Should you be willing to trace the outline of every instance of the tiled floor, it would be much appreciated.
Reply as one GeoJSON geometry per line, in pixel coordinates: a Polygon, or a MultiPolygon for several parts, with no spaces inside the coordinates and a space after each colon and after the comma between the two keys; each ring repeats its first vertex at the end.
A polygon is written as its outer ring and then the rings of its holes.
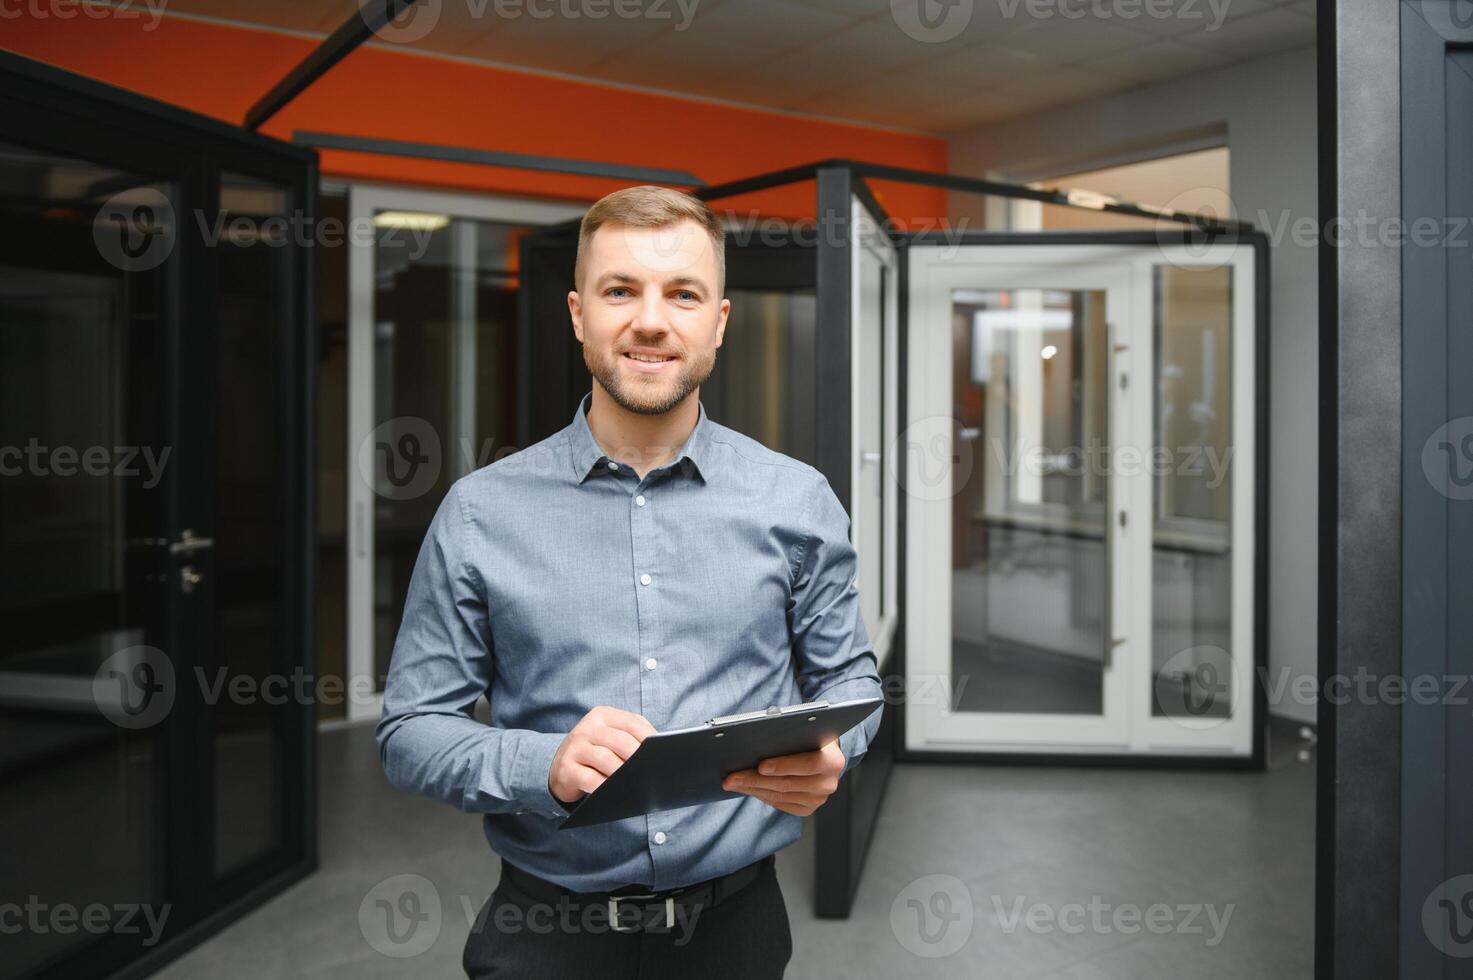
{"type": "MultiPolygon", "coordinates": [[[[818,921],[811,914],[812,848],[808,836],[777,856],[795,940],[789,978],[967,977],[1006,980],[1309,978],[1312,972],[1314,768],[1279,752],[1267,773],[912,765],[896,766],[851,919],[818,921]]],[[[368,725],[331,731],[321,736],[321,869],[162,971],[168,980],[291,977],[456,977],[471,918],[497,882],[498,867],[473,816],[392,790],[381,773],[368,725]],[[433,943],[410,959],[376,952],[359,926],[359,910],[376,884],[401,873],[428,879],[442,902],[433,943]]]]}

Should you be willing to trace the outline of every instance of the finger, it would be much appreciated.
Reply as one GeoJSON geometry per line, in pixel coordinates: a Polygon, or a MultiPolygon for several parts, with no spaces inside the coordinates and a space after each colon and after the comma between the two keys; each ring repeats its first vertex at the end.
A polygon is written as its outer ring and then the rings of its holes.
{"type": "Polygon", "coordinates": [[[813,812],[823,803],[825,799],[805,794],[788,794],[757,791],[748,794],[777,809],[800,816],[808,816],[813,812]]]}
{"type": "Polygon", "coordinates": [[[578,762],[575,766],[572,778],[573,785],[584,794],[591,794],[605,781],[606,777],[596,769],[578,762]]]}
{"type": "Polygon", "coordinates": [[[656,734],[656,728],[642,715],[620,709],[608,707],[603,722],[608,726],[625,731],[641,741],[647,736],[656,734]]]}
{"type": "Polygon", "coordinates": [[[583,743],[575,752],[575,761],[583,765],[593,768],[606,777],[610,775],[622,765],[623,761],[616,753],[604,746],[590,743],[583,743]]]}
{"type": "Polygon", "coordinates": [[[823,775],[809,776],[763,776],[760,775],[743,780],[741,785],[746,788],[755,788],[773,792],[799,792],[818,793],[828,791],[828,777],[823,775]]]}
{"type": "Polygon", "coordinates": [[[590,734],[590,743],[603,746],[612,751],[622,759],[628,759],[640,745],[640,741],[628,732],[622,729],[605,726],[590,734]]]}
{"type": "Polygon", "coordinates": [[[824,756],[821,751],[808,752],[770,758],[762,761],[759,766],[759,772],[765,775],[812,775],[822,772],[825,766],[824,756]]]}

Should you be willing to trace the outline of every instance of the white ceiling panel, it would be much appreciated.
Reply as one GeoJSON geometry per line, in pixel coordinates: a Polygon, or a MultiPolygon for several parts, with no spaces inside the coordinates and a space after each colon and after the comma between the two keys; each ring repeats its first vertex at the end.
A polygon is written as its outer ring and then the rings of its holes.
{"type": "Polygon", "coordinates": [[[1235,60],[1246,60],[1314,44],[1316,25],[1313,19],[1286,8],[1277,8],[1238,18],[1228,18],[1217,31],[1204,31],[1181,38],[1185,42],[1221,54],[1235,60]]]}
{"type": "Polygon", "coordinates": [[[1071,63],[1132,48],[1139,48],[1150,42],[1153,37],[1123,26],[1116,20],[1038,20],[1024,30],[1011,34],[1003,41],[1008,47],[1030,53],[1053,62],[1071,63]]]}
{"type": "Polygon", "coordinates": [[[915,93],[918,101],[934,102],[947,95],[966,94],[999,86],[1021,76],[1048,69],[1052,63],[1035,54],[1017,50],[997,44],[975,46],[898,72],[893,80],[915,93]]]}
{"type": "Polygon", "coordinates": [[[1116,22],[1133,30],[1155,36],[1184,36],[1207,30],[1232,18],[1244,16],[1272,8],[1274,0],[1141,0],[1139,12],[1129,5],[1118,6],[1121,16],[1113,18],[1116,22]],[[1122,16],[1126,10],[1132,11],[1135,16],[1122,16]]]}
{"type": "Polygon", "coordinates": [[[734,71],[804,45],[853,25],[857,19],[783,0],[733,0],[708,9],[701,7],[683,30],[666,29],[627,47],[613,46],[594,71],[599,77],[628,82],[640,76],[645,66],[688,68],[710,76],[734,71]]]}
{"type": "Polygon", "coordinates": [[[1081,67],[1128,80],[1138,84],[1162,81],[1223,67],[1233,62],[1227,56],[1187,44],[1174,39],[1164,38],[1145,46],[1082,62],[1081,67]]]}
{"type": "Polygon", "coordinates": [[[868,80],[877,75],[928,62],[960,48],[960,44],[951,46],[922,45],[915,42],[897,44],[895,27],[887,21],[867,20],[798,49],[740,70],[737,83],[763,99],[791,99],[795,93],[802,96],[868,80]]]}

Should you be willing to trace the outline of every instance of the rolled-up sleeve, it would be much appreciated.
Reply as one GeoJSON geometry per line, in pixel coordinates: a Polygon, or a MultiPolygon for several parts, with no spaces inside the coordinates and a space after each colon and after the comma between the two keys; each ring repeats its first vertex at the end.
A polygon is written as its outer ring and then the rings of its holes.
{"type": "MultiPolygon", "coordinates": [[[[862,618],[857,583],[857,554],[849,540],[849,518],[825,478],[818,473],[808,495],[788,614],[797,681],[805,701],[823,699],[831,702],[883,696],[875,655],[862,618]]],[[[839,737],[847,773],[863,756],[880,725],[882,712],[880,706],[862,722],[839,737]]]]}
{"type": "Polygon", "coordinates": [[[534,813],[560,818],[571,812],[552,796],[548,784],[551,761],[564,735],[486,726],[473,717],[475,702],[491,688],[495,662],[484,592],[465,558],[469,526],[463,508],[461,484],[455,484],[440,504],[417,556],[385,685],[382,715],[375,734],[385,772],[395,788],[441,800],[467,812],[534,813]]]}

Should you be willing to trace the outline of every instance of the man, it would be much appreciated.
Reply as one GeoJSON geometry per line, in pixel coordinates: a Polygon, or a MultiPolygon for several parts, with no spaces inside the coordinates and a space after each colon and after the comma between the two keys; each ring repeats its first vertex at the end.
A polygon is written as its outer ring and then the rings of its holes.
{"type": "Polygon", "coordinates": [[[698,389],[711,374],[731,308],[724,292],[724,231],[710,208],[688,195],[646,185],[609,194],[582,220],[570,315],[594,383],[565,430],[456,481],[432,521],[415,566],[388,677],[377,739],[392,784],[483,814],[487,842],[502,858],[502,879],[476,920],[463,957],[468,976],[780,977],[791,954],[791,934],[771,855],[800,837],[801,819],[820,807],[867,748],[880,713],[814,752],[776,758],[727,778],[733,799],[565,831],[558,823],[656,731],[695,726],[715,716],[821,698],[833,701],[881,695],[875,658],[861,618],[846,514],[822,474],[708,419],[698,389]],[[483,694],[490,702],[492,726],[474,720],[472,708],[483,694]]]}

